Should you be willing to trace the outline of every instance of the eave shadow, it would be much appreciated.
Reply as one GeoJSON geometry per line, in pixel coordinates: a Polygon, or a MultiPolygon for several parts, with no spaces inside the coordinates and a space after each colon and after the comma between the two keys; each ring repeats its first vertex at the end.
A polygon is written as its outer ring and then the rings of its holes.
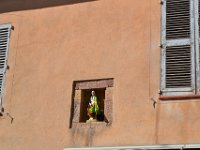
{"type": "Polygon", "coordinates": [[[52,7],[64,5],[71,5],[80,3],[84,3],[89,2],[96,1],[98,0],[0,0],[0,13],[4,13],[8,12],[19,11],[26,10],[37,9],[49,7],[52,7]]]}

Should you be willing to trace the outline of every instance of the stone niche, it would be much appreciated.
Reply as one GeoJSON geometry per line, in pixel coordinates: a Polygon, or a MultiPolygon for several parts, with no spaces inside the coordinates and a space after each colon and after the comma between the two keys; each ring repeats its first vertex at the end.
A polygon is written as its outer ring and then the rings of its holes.
{"type": "Polygon", "coordinates": [[[77,126],[91,126],[91,124],[95,125],[100,125],[109,126],[112,124],[113,98],[113,91],[114,81],[113,77],[108,79],[100,79],[92,80],[78,81],[74,81],[73,85],[72,102],[72,114],[71,127],[77,126]],[[87,123],[86,122],[87,118],[88,120],[87,110],[92,90],[94,90],[99,100],[99,106],[102,111],[103,109],[103,114],[101,118],[98,118],[97,122],[87,123]]]}

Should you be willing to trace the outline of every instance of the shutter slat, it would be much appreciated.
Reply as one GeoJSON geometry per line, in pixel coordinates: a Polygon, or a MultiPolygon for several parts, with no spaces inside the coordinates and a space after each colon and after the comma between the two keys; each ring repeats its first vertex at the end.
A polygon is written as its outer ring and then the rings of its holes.
{"type": "Polygon", "coordinates": [[[189,45],[185,45],[181,46],[175,46],[167,47],[166,50],[166,87],[169,88],[176,88],[191,87],[191,48],[189,45]],[[178,83],[180,84],[177,84],[178,83]]]}
{"type": "Polygon", "coordinates": [[[189,38],[190,36],[190,0],[167,0],[166,3],[166,39],[172,39],[185,38],[189,38]]]}
{"type": "Polygon", "coordinates": [[[3,82],[4,74],[0,74],[0,88],[1,86],[0,91],[0,96],[2,94],[2,90],[3,82]]]}
{"type": "Polygon", "coordinates": [[[9,30],[8,26],[7,28],[5,27],[3,28],[1,28],[0,31],[0,69],[2,69],[6,67],[6,57],[8,45],[9,30]]]}

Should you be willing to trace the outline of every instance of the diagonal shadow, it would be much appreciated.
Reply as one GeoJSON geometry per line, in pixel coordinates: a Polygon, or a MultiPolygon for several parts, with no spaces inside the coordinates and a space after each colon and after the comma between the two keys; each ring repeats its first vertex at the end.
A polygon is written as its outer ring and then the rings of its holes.
{"type": "Polygon", "coordinates": [[[0,0],[0,13],[2,13],[16,11],[26,10],[37,9],[49,7],[53,7],[63,5],[71,5],[75,4],[89,2],[96,1],[98,0],[0,0]]]}

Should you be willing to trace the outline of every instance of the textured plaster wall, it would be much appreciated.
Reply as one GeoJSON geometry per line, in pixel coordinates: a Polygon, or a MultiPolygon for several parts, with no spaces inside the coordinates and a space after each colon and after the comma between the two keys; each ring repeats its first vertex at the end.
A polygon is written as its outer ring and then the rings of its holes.
{"type": "MultiPolygon", "coordinates": [[[[161,23],[160,16],[160,0],[99,0],[83,3],[75,3],[72,5],[64,5],[42,8],[26,10],[20,9],[16,11],[0,13],[0,23],[4,23],[11,22],[15,28],[11,35],[11,40],[9,52],[9,59],[8,63],[11,68],[7,71],[4,98],[4,102],[5,112],[3,117],[0,117],[0,149],[5,150],[60,150],[67,147],[108,146],[137,145],[197,143],[200,139],[199,130],[200,121],[199,116],[200,100],[172,101],[163,102],[158,100],[158,96],[160,80],[160,29],[161,23]],[[69,128],[72,90],[72,84],[74,80],[100,79],[101,78],[114,78],[113,99],[113,121],[112,125],[108,127],[90,128],[69,128]],[[154,109],[152,99],[159,101],[154,109]],[[14,118],[12,124],[9,115],[14,118]]],[[[10,2],[3,1],[0,6],[6,6],[13,4],[10,2]]]]}

